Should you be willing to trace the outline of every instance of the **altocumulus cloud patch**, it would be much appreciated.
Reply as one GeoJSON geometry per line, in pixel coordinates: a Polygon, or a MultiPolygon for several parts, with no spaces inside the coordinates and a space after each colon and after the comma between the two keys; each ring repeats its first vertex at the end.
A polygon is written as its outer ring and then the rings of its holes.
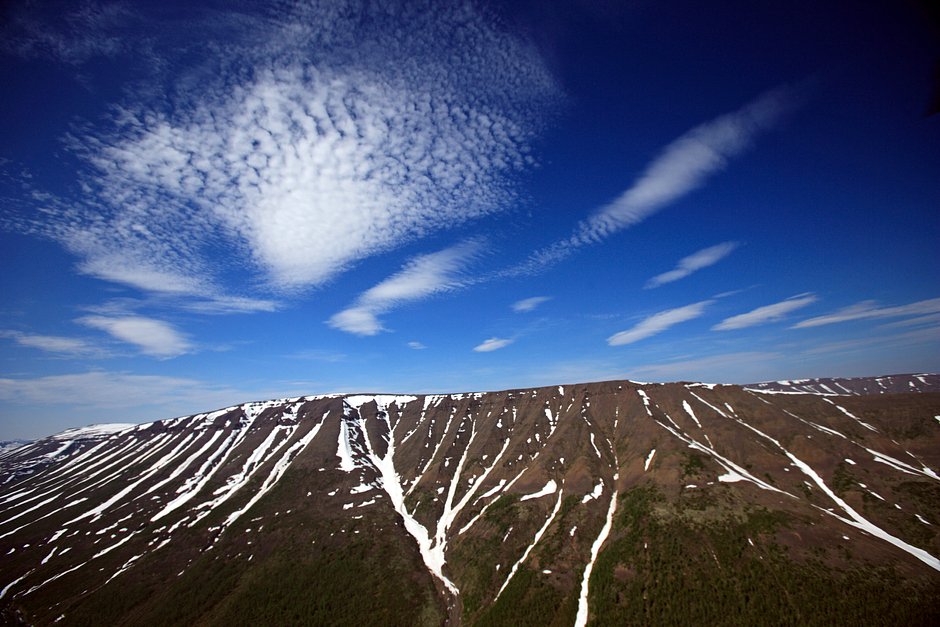
{"type": "MultiPolygon", "coordinates": [[[[514,174],[534,164],[527,146],[558,97],[555,84],[536,53],[464,5],[423,12],[414,7],[352,7],[347,12],[298,2],[280,20],[213,15],[213,28],[244,35],[223,45],[230,58],[213,76],[203,67],[183,67],[167,98],[154,96],[153,84],[137,90],[113,110],[106,125],[87,126],[68,143],[81,165],[81,187],[72,198],[50,199],[40,229],[65,245],[78,259],[81,272],[154,293],[212,296],[223,300],[236,284],[283,294],[319,286],[361,259],[505,208],[514,197],[514,174]]],[[[156,36],[152,54],[160,61],[162,39],[156,36]]],[[[209,38],[205,48],[220,45],[209,38]]]]}

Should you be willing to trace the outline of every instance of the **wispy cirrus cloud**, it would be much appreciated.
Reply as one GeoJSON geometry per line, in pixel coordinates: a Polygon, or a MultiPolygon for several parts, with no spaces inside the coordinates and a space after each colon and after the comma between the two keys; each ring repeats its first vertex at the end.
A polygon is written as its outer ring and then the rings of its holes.
{"type": "Polygon", "coordinates": [[[332,316],[327,322],[332,327],[355,335],[370,336],[385,330],[378,317],[397,307],[410,302],[414,302],[440,293],[454,290],[464,285],[466,280],[465,269],[480,253],[482,247],[478,241],[468,241],[437,252],[419,256],[411,260],[398,272],[362,293],[353,304],[332,316]]]}
{"type": "Polygon", "coordinates": [[[778,321],[784,318],[788,314],[816,302],[818,298],[813,294],[808,293],[797,295],[777,303],[760,307],[745,313],[729,317],[711,328],[713,330],[735,330],[778,321]]]}
{"type": "Polygon", "coordinates": [[[215,296],[182,299],[172,302],[174,307],[187,311],[204,314],[224,314],[270,312],[277,311],[283,305],[279,300],[226,295],[217,295],[215,296]]]}
{"type": "Polygon", "coordinates": [[[911,316],[922,316],[940,313],[940,298],[934,298],[904,305],[884,307],[878,305],[876,301],[863,301],[828,314],[804,320],[796,324],[791,328],[805,328],[821,326],[855,320],[889,318],[911,316]]]}
{"type": "Polygon", "coordinates": [[[83,339],[70,337],[26,333],[12,330],[1,330],[0,337],[11,339],[21,346],[32,348],[55,354],[79,357],[97,357],[104,356],[105,352],[83,339]]]}
{"type": "Polygon", "coordinates": [[[210,315],[226,315],[278,311],[284,307],[283,301],[270,299],[207,294],[191,295],[156,294],[143,298],[132,298],[126,297],[112,298],[97,304],[81,307],[84,311],[97,315],[113,316],[136,315],[136,312],[147,310],[181,310],[194,313],[210,315]]]}
{"type": "Polygon", "coordinates": [[[487,339],[480,344],[473,348],[473,351],[478,352],[491,352],[505,347],[513,343],[513,339],[493,337],[487,339]]]}
{"type": "Polygon", "coordinates": [[[682,279],[699,270],[715,264],[726,257],[740,245],[736,242],[725,242],[698,251],[680,260],[674,269],[658,275],[650,279],[645,285],[645,289],[649,289],[682,279]]]}
{"type": "Polygon", "coordinates": [[[706,300],[681,307],[663,311],[649,316],[630,329],[616,333],[608,338],[607,343],[611,346],[619,346],[633,343],[660,333],[680,323],[697,318],[704,314],[706,307],[712,304],[715,300],[706,300]]]}
{"type": "Polygon", "coordinates": [[[123,316],[119,317],[97,316],[85,316],[76,320],[80,323],[105,332],[116,339],[134,345],[144,354],[160,358],[169,358],[176,357],[191,351],[194,347],[185,336],[168,323],[143,316],[123,316]]]}
{"type": "Polygon", "coordinates": [[[414,350],[423,350],[427,348],[427,346],[420,342],[416,341],[409,341],[407,344],[408,347],[414,350]]]}
{"type": "Polygon", "coordinates": [[[791,110],[800,104],[801,92],[799,88],[784,86],[766,92],[736,111],[726,114],[692,129],[665,147],[633,184],[617,198],[599,209],[578,225],[570,237],[533,253],[526,262],[510,270],[506,274],[527,274],[562,260],[583,246],[599,242],[620,231],[639,223],[705,184],[708,179],[725,169],[731,160],[750,148],[759,135],[770,130],[791,110]]]}
{"type": "Polygon", "coordinates": [[[561,93],[535,50],[468,5],[457,3],[424,11],[400,5],[318,4],[299,2],[279,6],[279,14],[206,12],[197,18],[207,20],[202,51],[189,42],[184,53],[175,53],[177,23],[151,22],[153,53],[167,55],[175,69],[183,59],[218,58],[221,67],[185,66],[178,76],[160,75],[174,84],[168,91],[156,79],[113,108],[108,124],[85,124],[68,145],[81,164],[79,190],[70,198],[48,198],[37,230],[56,239],[78,258],[79,272],[150,293],[192,296],[214,294],[205,307],[227,304],[249,311],[266,310],[262,302],[234,301],[227,286],[248,284],[272,293],[290,294],[321,285],[362,259],[506,208],[512,199],[514,174],[533,165],[528,144],[561,93]]]}
{"type": "Polygon", "coordinates": [[[553,297],[543,296],[536,296],[517,301],[512,304],[511,308],[514,312],[519,313],[529,312],[532,311],[542,304],[550,300],[553,297]]]}

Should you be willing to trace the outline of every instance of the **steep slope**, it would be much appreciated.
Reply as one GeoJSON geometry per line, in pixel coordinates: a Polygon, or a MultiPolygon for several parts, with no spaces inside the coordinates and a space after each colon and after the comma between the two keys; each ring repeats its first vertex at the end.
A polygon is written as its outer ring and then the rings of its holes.
{"type": "Polygon", "coordinates": [[[69,432],[0,455],[0,603],[5,621],[41,624],[472,624],[767,623],[855,623],[872,618],[926,624],[937,618],[940,577],[940,393],[827,396],[705,384],[641,384],[622,381],[482,393],[420,396],[372,395],[302,397],[249,404],[145,425],[69,432]]]}

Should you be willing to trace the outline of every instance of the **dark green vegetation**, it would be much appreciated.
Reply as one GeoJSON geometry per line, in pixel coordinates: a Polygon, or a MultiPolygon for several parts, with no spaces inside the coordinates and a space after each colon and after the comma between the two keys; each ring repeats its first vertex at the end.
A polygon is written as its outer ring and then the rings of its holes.
{"type": "Polygon", "coordinates": [[[576,565],[568,563],[566,549],[570,549],[571,539],[567,532],[571,526],[578,523],[578,496],[565,496],[552,524],[528,558],[527,563],[519,568],[495,603],[488,597],[502,586],[512,566],[531,541],[537,528],[544,523],[519,503],[517,495],[504,495],[495,501],[484,516],[484,524],[490,525],[490,539],[467,539],[456,551],[455,564],[459,564],[461,593],[465,620],[468,624],[493,626],[504,625],[560,626],[573,624],[577,608],[577,590],[571,585],[576,565]],[[552,565],[552,574],[560,570],[567,576],[559,580],[538,570],[552,565]],[[513,531],[506,542],[500,542],[513,529],[519,532],[513,531]],[[501,564],[500,570],[496,571],[493,564],[501,564]],[[559,570],[555,564],[564,564],[559,570]]]}
{"type": "Polygon", "coordinates": [[[940,621],[940,592],[928,581],[914,581],[902,579],[892,568],[859,563],[857,567],[837,572],[818,559],[790,559],[786,546],[775,542],[775,533],[789,524],[788,516],[760,508],[746,509],[742,518],[730,517],[723,521],[691,522],[688,517],[672,515],[660,492],[653,486],[636,487],[621,496],[613,531],[595,566],[591,581],[590,612],[592,625],[659,625],[682,624],[734,625],[794,625],[871,624],[872,617],[891,617],[891,624],[930,625],[940,621]]]}
{"type": "Polygon", "coordinates": [[[697,453],[685,453],[682,468],[682,478],[698,476],[705,469],[705,461],[703,456],[697,453]]]}
{"type": "Polygon", "coordinates": [[[572,590],[567,596],[561,597],[558,590],[548,583],[545,576],[525,567],[521,567],[510,582],[496,603],[489,607],[473,624],[488,627],[512,625],[538,627],[542,626],[557,627],[572,625],[577,611],[578,598],[576,590],[572,590]]]}
{"type": "MultiPolygon", "coordinates": [[[[423,570],[419,560],[400,534],[385,533],[385,537],[369,537],[348,527],[343,539],[320,549],[287,542],[267,552],[260,546],[258,555],[218,554],[216,549],[203,553],[178,577],[160,582],[129,575],[106,590],[68,609],[68,625],[106,625],[339,625],[358,626],[372,624],[412,626],[429,626],[442,624],[444,613],[428,575],[423,570]]],[[[340,530],[322,529],[327,537],[340,530]]]]}

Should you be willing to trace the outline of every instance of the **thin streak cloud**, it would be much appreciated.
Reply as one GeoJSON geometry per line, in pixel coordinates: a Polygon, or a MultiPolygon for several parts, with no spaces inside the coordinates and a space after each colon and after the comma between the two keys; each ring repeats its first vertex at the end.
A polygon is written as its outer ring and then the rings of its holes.
{"type": "Polygon", "coordinates": [[[904,305],[884,307],[878,306],[876,301],[863,301],[828,314],[808,319],[795,324],[792,328],[808,328],[856,320],[928,315],[940,313],[940,298],[934,298],[904,305]]]}
{"type": "Polygon", "coordinates": [[[82,339],[69,337],[25,333],[11,330],[0,331],[0,337],[11,339],[21,346],[40,350],[50,353],[75,356],[94,356],[99,355],[103,352],[82,339]]]}
{"type": "Polygon", "coordinates": [[[735,330],[778,321],[784,318],[787,314],[807,306],[817,301],[817,297],[811,293],[792,297],[780,302],[760,307],[748,312],[727,318],[711,328],[713,330],[721,331],[726,330],[735,330]]]}
{"type": "Polygon", "coordinates": [[[532,311],[542,304],[552,299],[551,297],[543,296],[537,296],[520,300],[512,304],[511,309],[517,313],[523,313],[532,311]]]}
{"type": "Polygon", "coordinates": [[[480,254],[481,246],[477,241],[467,242],[433,253],[416,257],[406,264],[404,268],[361,294],[352,305],[332,316],[327,322],[331,327],[357,335],[370,336],[386,330],[379,319],[380,315],[387,313],[398,306],[462,287],[465,281],[465,268],[480,254]]]}
{"type": "Polygon", "coordinates": [[[614,234],[639,223],[705,184],[709,178],[724,170],[732,159],[739,156],[749,149],[760,135],[776,126],[787,113],[798,106],[802,96],[796,87],[782,86],[764,93],[743,107],[694,128],[665,147],[633,184],[617,198],[581,222],[570,237],[533,253],[527,261],[505,273],[511,275],[528,274],[564,259],[583,246],[600,242],[614,234]]]}
{"type": "Polygon", "coordinates": [[[490,352],[501,349],[511,344],[515,340],[511,339],[493,337],[486,340],[480,344],[474,347],[473,351],[478,352],[490,352]]]}
{"type": "Polygon", "coordinates": [[[617,346],[630,344],[660,333],[680,323],[697,318],[704,314],[706,307],[715,301],[707,300],[681,307],[660,312],[647,317],[630,329],[616,333],[608,338],[607,343],[611,346],[617,346]]]}
{"type": "Polygon", "coordinates": [[[715,264],[726,257],[738,247],[738,242],[725,242],[698,251],[680,260],[674,269],[651,278],[645,286],[646,290],[682,279],[699,270],[715,264]]]}

